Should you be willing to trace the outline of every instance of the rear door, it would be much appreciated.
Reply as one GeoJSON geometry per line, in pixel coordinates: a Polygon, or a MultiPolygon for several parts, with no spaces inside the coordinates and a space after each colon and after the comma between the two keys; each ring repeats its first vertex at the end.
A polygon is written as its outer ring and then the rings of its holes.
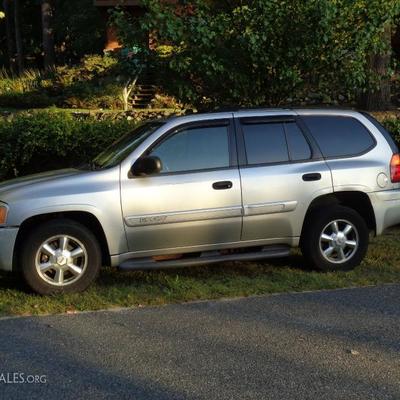
{"type": "Polygon", "coordinates": [[[332,184],[331,173],[313,140],[302,127],[301,121],[294,115],[262,116],[248,117],[237,114],[236,119],[236,125],[238,137],[239,159],[244,212],[242,235],[242,240],[260,240],[269,239],[273,241],[291,243],[292,238],[300,236],[303,222],[306,212],[312,200],[320,195],[332,192],[332,184]]]}

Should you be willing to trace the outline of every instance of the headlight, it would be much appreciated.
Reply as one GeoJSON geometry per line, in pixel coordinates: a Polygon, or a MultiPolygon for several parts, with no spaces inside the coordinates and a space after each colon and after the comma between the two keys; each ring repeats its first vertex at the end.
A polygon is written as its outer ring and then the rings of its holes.
{"type": "Polygon", "coordinates": [[[0,205],[0,225],[4,225],[6,223],[8,211],[8,207],[4,205],[0,205]]]}

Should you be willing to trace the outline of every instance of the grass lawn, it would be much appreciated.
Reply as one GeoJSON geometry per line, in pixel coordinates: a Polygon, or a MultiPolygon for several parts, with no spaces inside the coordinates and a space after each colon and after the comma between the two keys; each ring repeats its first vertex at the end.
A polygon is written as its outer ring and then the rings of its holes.
{"type": "Polygon", "coordinates": [[[195,300],[256,295],[271,293],[339,288],[400,282],[400,228],[394,228],[385,235],[372,240],[367,257],[361,266],[354,271],[346,273],[320,273],[309,269],[297,250],[291,258],[261,262],[242,262],[221,264],[172,270],[145,272],[120,272],[111,268],[104,268],[96,284],[83,293],[50,297],[43,297],[30,293],[16,276],[6,273],[0,273],[0,315],[24,315],[82,311],[124,306],[136,306],[157,305],[195,300]]]}

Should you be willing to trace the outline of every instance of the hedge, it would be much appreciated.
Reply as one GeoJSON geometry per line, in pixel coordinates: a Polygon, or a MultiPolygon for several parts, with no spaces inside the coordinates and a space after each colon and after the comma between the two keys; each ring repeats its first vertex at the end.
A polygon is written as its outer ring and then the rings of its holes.
{"type": "Polygon", "coordinates": [[[98,154],[119,137],[132,129],[135,124],[144,119],[168,115],[168,112],[148,113],[141,113],[137,115],[123,118],[119,114],[118,119],[106,118],[98,120],[97,115],[81,114],[73,114],[69,112],[47,110],[45,111],[22,112],[0,118],[0,180],[6,179],[47,170],[71,167],[90,161],[98,154]]]}
{"type": "MultiPolygon", "coordinates": [[[[6,179],[47,170],[76,166],[83,163],[88,162],[120,136],[131,130],[136,123],[143,119],[159,117],[170,114],[171,110],[146,113],[142,113],[127,117],[120,114],[114,119],[109,115],[103,119],[99,120],[96,115],[79,114],[75,115],[65,111],[46,110],[46,111],[23,112],[10,115],[6,117],[0,117],[0,180],[6,179]]],[[[392,134],[398,144],[400,140],[400,119],[391,117],[385,120],[384,124],[392,134]]]]}

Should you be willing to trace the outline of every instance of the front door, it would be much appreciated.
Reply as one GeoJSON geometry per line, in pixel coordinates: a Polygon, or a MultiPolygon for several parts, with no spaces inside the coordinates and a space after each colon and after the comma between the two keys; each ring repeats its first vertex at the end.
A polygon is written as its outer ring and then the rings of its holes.
{"type": "Polygon", "coordinates": [[[187,251],[192,247],[203,246],[209,247],[214,244],[236,242],[240,240],[242,217],[241,191],[232,120],[205,121],[179,127],[163,136],[161,140],[151,146],[144,155],[158,156],[162,163],[162,171],[156,175],[140,177],[121,177],[121,189],[122,207],[129,249],[132,252],[140,252],[144,255],[182,250],[187,251]]]}

